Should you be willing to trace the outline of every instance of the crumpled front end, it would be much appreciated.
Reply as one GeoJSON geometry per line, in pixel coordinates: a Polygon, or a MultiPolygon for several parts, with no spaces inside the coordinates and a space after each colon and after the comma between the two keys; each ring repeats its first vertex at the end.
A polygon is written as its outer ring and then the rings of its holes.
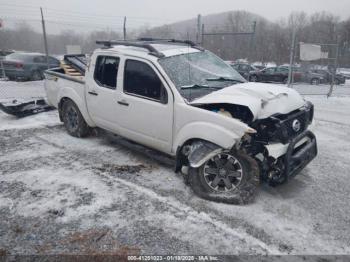
{"type": "Polygon", "coordinates": [[[251,125],[257,132],[253,134],[243,137],[241,145],[247,153],[259,162],[262,178],[266,180],[271,184],[279,184],[285,182],[288,178],[296,175],[317,156],[317,144],[315,135],[308,129],[313,122],[314,109],[312,103],[306,103],[305,106],[288,114],[276,114],[267,118],[254,121],[251,125]]]}

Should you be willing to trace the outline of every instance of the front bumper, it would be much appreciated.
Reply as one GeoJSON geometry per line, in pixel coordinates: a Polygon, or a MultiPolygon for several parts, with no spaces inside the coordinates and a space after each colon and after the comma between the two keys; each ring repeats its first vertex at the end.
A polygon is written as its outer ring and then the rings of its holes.
{"type": "Polygon", "coordinates": [[[318,151],[316,137],[311,131],[307,130],[293,139],[289,145],[284,159],[284,174],[285,178],[292,177],[296,175],[317,156],[318,151]],[[301,141],[305,141],[300,145],[299,145],[301,141]]]}

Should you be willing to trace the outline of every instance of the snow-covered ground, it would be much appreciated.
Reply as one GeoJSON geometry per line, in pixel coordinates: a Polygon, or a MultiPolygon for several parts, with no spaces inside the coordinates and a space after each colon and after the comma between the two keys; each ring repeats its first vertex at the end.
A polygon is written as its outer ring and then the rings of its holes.
{"type": "MultiPolygon", "coordinates": [[[[349,82],[336,96],[328,99],[324,96],[315,95],[305,97],[315,103],[315,131],[318,141],[319,155],[301,174],[287,184],[274,188],[262,184],[254,203],[244,206],[236,206],[211,202],[200,199],[184,184],[181,176],[173,172],[172,161],[158,153],[103,132],[84,139],[70,137],[59,122],[56,110],[17,120],[0,112],[0,251],[23,254],[83,253],[88,254],[99,252],[118,254],[123,251],[146,254],[314,254],[322,255],[333,254],[350,254],[350,160],[350,87],[349,82]]],[[[315,86],[297,86],[306,94],[315,86]]],[[[24,83],[10,84],[19,90],[24,83]]],[[[7,83],[0,83],[1,90],[5,90],[7,83]]],[[[41,81],[30,85],[42,86],[41,81]]]]}

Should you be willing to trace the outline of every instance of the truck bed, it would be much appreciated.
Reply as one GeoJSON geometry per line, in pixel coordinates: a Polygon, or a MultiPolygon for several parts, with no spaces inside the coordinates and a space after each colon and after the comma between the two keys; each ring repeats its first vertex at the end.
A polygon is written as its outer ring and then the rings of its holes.
{"type": "Polygon", "coordinates": [[[45,89],[47,96],[47,101],[50,106],[58,107],[59,100],[62,98],[60,93],[66,93],[60,91],[68,88],[69,90],[77,94],[77,96],[81,98],[85,97],[85,76],[73,76],[66,74],[64,68],[54,68],[45,71],[45,89]]]}

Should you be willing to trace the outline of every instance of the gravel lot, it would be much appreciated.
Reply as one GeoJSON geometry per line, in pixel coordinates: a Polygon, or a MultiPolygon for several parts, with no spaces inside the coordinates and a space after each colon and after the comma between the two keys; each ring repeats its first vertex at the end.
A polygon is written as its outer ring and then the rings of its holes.
{"type": "MultiPolygon", "coordinates": [[[[318,138],[319,156],[298,176],[287,184],[274,188],[261,184],[255,203],[245,206],[235,206],[210,202],[197,198],[183,182],[181,175],[173,173],[172,160],[153,151],[102,131],[86,139],[79,139],[69,136],[59,122],[56,110],[18,120],[0,112],[0,254],[111,254],[129,253],[142,254],[212,254],[288,254],[305,255],[350,254],[350,181],[349,177],[350,163],[350,84],[337,89],[337,97],[327,99],[323,96],[310,96],[316,107],[315,132],[318,138]]],[[[2,93],[8,86],[15,85],[17,90],[28,83],[0,83],[2,93]]],[[[315,87],[297,86],[307,93],[315,87]]],[[[32,83],[39,90],[42,82],[32,83]]]]}

